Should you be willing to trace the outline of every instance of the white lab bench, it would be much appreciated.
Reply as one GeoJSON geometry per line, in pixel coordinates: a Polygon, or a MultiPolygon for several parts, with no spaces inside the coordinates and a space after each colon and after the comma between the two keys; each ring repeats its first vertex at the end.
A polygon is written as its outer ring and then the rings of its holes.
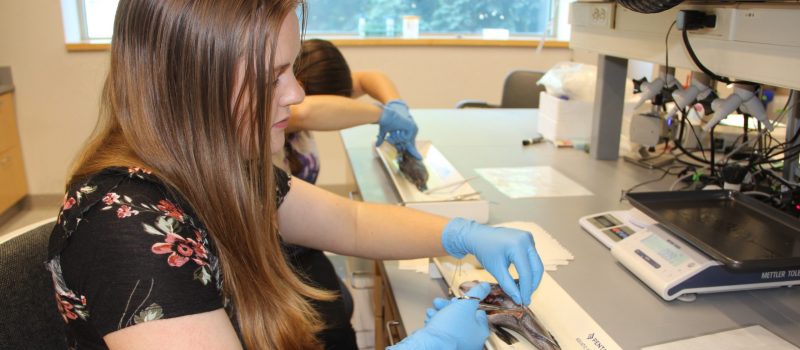
{"type": "MultiPolygon", "coordinates": [[[[629,203],[620,201],[621,190],[663,175],[660,170],[646,170],[620,160],[606,161],[594,159],[579,149],[557,149],[547,142],[523,147],[520,140],[533,136],[536,130],[537,112],[531,109],[467,109],[463,110],[420,109],[411,111],[420,128],[418,139],[430,140],[465,177],[477,175],[473,169],[488,167],[550,166],[589,189],[595,195],[578,197],[510,199],[480,177],[470,183],[486,199],[496,203],[491,206],[490,224],[512,221],[533,221],[546,230],[575,256],[575,260],[549,274],[623,349],[631,349],[753,325],[760,325],[796,345],[800,345],[800,288],[785,288],[700,295],[695,302],[664,301],[617,262],[603,245],[581,229],[577,219],[588,214],[630,208],[629,203]]],[[[376,298],[376,336],[381,338],[388,327],[396,339],[423,327],[425,310],[434,297],[446,295],[443,282],[412,271],[399,270],[396,261],[376,262],[379,274],[376,298]]],[[[397,203],[397,196],[373,149],[377,125],[368,125],[341,131],[362,200],[370,202],[397,203]]],[[[637,190],[666,190],[675,178],[667,177],[662,181],[644,186],[637,190]]],[[[376,348],[380,348],[382,339],[377,339],[376,348]]]]}

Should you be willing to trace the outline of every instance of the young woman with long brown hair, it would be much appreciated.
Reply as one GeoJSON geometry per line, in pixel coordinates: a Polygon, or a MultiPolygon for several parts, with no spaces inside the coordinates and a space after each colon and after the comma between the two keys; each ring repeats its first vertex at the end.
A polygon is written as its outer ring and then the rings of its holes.
{"type": "MultiPolygon", "coordinates": [[[[237,349],[319,349],[315,334],[324,326],[307,300],[329,300],[335,296],[304,284],[286,263],[280,241],[348,255],[385,259],[474,254],[518,302],[527,304],[543,270],[528,232],[490,228],[460,219],[451,220],[402,208],[349,201],[292,178],[271,165],[271,151],[283,146],[290,106],[299,103],[305,95],[294,78],[292,66],[300,46],[297,0],[120,0],[115,22],[110,67],[103,94],[99,127],[80,156],[69,179],[64,203],[51,238],[48,265],[53,277],[57,305],[66,324],[69,346],[78,349],[237,349]],[[511,278],[507,269],[512,262],[521,275],[518,286],[511,278]]],[[[474,300],[457,300],[433,313],[426,327],[406,338],[397,349],[477,349],[488,334],[486,318],[474,300]]],[[[470,293],[480,299],[489,292],[485,285],[470,293]]]]}

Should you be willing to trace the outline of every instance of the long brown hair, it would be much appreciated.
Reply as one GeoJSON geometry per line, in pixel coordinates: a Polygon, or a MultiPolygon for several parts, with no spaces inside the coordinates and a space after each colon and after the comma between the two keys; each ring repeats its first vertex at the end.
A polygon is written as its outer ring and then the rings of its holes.
{"type": "Polygon", "coordinates": [[[215,241],[221,265],[224,292],[234,303],[243,340],[249,349],[303,349],[320,347],[314,336],[321,326],[317,314],[304,298],[327,300],[331,295],[303,284],[287,264],[280,248],[277,228],[275,183],[271,162],[270,138],[273,62],[279,30],[285,17],[293,14],[298,5],[305,9],[305,4],[297,0],[121,0],[118,6],[112,42],[110,67],[103,92],[99,127],[75,164],[70,184],[109,166],[146,167],[175,189],[188,201],[215,241]],[[245,110],[245,121],[236,115],[245,110]]]}

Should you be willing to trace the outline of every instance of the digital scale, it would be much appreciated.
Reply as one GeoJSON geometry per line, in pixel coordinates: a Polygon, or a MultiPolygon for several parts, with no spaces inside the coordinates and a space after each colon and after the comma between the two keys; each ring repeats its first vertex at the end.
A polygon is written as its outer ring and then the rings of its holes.
{"type": "Polygon", "coordinates": [[[696,294],[769,288],[800,284],[800,221],[754,199],[733,191],[683,191],[675,192],[629,193],[628,198],[635,209],[589,215],[579,220],[581,226],[610,249],[613,256],[624,266],[665,300],[694,301],[696,294]]]}

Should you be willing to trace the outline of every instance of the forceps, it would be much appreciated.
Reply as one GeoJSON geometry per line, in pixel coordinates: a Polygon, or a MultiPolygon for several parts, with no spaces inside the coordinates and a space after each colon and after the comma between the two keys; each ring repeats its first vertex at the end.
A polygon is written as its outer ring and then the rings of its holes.
{"type": "Polygon", "coordinates": [[[423,192],[425,194],[429,194],[440,191],[445,189],[452,188],[451,191],[455,191],[457,189],[462,185],[476,178],[477,178],[477,176],[474,176],[461,180],[456,181],[432,188],[429,189],[423,192]]]}
{"type": "Polygon", "coordinates": [[[521,306],[509,307],[505,307],[493,305],[489,304],[481,303],[482,299],[475,297],[464,295],[457,297],[457,299],[462,300],[476,300],[479,302],[478,309],[486,311],[499,311],[522,310],[521,306]]]}

